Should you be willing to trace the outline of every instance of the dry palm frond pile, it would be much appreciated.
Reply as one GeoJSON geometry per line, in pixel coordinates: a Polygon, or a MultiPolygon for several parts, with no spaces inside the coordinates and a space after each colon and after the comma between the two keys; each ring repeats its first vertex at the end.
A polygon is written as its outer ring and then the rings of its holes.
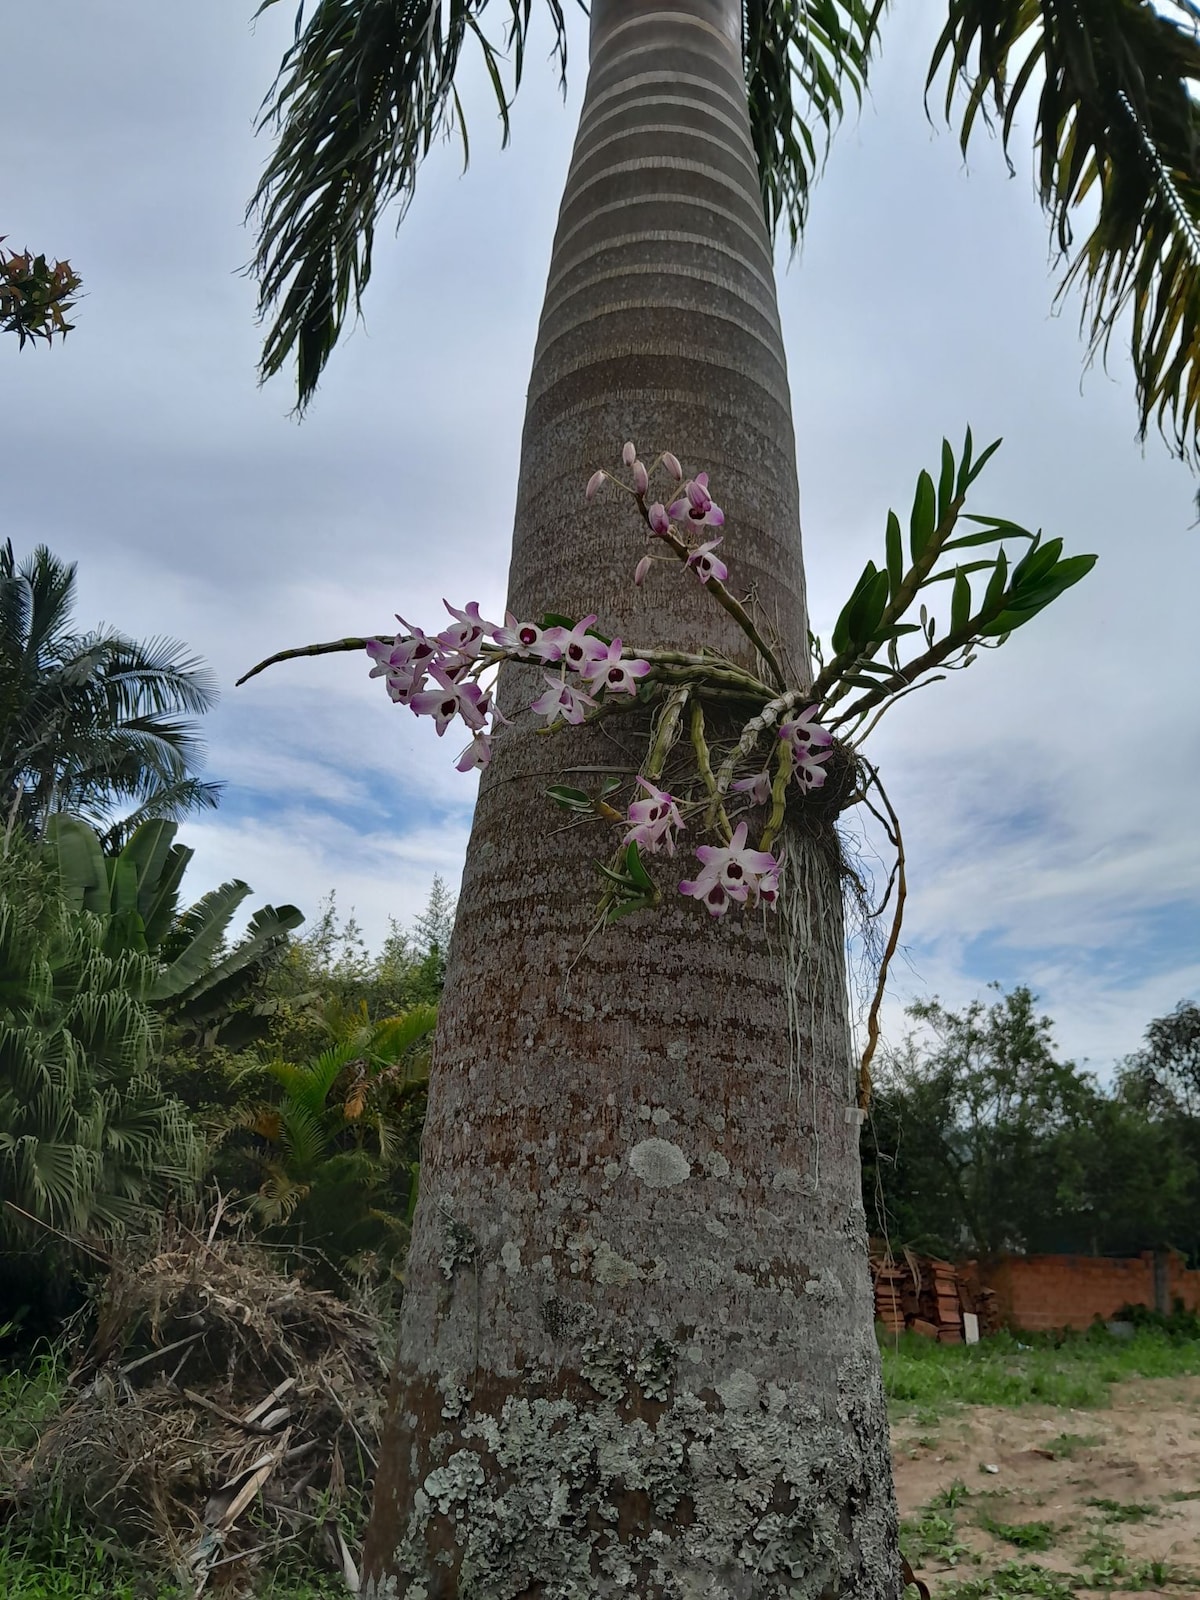
{"type": "Polygon", "coordinates": [[[358,1585],[351,1545],[375,1466],[386,1374],[375,1320],[327,1293],[281,1273],[259,1248],[175,1227],[139,1255],[115,1261],[98,1308],[95,1338],[72,1378],[63,1406],[19,1468],[15,1499],[31,1508],[51,1496],[102,1538],[106,1530],[168,1565],[196,1593],[246,1579],[248,1566],[273,1564],[288,1544],[332,1562],[353,1589],[358,1585]]]}

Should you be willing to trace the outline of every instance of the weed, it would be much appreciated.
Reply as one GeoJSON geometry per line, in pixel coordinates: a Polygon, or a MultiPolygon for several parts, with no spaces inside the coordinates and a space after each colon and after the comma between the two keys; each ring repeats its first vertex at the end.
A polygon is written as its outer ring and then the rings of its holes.
{"type": "Polygon", "coordinates": [[[1088,1498],[1086,1504],[1104,1512],[1107,1521],[1118,1522],[1140,1522],[1155,1515],[1158,1508],[1151,1503],[1125,1503],[1105,1498],[1088,1498]]]}
{"type": "Polygon", "coordinates": [[[1035,1600],[1075,1600],[1074,1588],[1059,1576],[1034,1564],[1007,1562],[987,1576],[969,1579],[939,1591],[938,1600],[1025,1600],[1029,1596],[1035,1600]]]}
{"type": "Polygon", "coordinates": [[[1046,1551],[1054,1543],[1057,1530],[1051,1522],[1035,1521],[1015,1524],[1002,1522],[986,1513],[979,1517],[979,1525],[994,1536],[1022,1550],[1031,1551],[1046,1551]]]}
{"type": "Polygon", "coordinates": [[[942,1515],[931,1507],[927,1507],[918,1518],[905,1520],[901,1525],[900,1534],[901,1548],[912,1566],[922,1566],[935,1559],[949,1566],[955,1566],[962,1556],[968,1554],[968,1547],[960,1541],[953,1518],[942,1515]]]}

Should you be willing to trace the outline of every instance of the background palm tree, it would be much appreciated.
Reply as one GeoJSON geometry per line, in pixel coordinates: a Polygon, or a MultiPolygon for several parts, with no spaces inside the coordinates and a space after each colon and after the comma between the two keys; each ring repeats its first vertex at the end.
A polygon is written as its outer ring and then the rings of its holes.
{"type": "Polygon", "coordinates": [[[18,825],[40,834],[51,814],[68,811],[101,825],[108,846],[117,846],[140,821],[153,817],[176,817],[217,804],[220,787],[195,775],[204,751],[193,720],[214,705],[217,691],[210,671],[178,643],[168,639],[132,640],[109,628],[78,632],[73,619],[76,564],[62,562],[43,545],[18,564],[10,541],[0,547],[0,811],[6,836],[18,825]],[[114,811],[133,807],[116,821],[114,811]]]}
{"type": "MultiPolygon", "coordinates": [[[[832,821],[788,837],[791,888],[776,931],[747,919],[710,925],[678,905],[623,923],[588,945],[592,850],[578,833],[537,834],[546,748],[519,714],[481,786],[439,1023],[392,1415],[366,1557],[367,1593],[443,1596],[524,1592],[837,1596],[897,1600],[902,1588],[868,1285],[846,1011],[838,847],[832,821]]],[[[634,599],[628,527],[615,506],[579,511],[580,485],[629,438],[712,471],[723,492],[737,579],[776,623],[793,677],[804,678],[808,646],[789,395],[774,295],[771,228],[801,229],[822,133],[864,84],[880,12],[852,1],[597,0],[591,9],[591,71],[553,254],[526,415],[509,602],[521,616],[599,610],[609,631],[655,646],[709,648],[744,660],[744,641],[706,608],[698,586],[660,586],[634,599]]],[[[1009,137],[1014,107],[1036,92],[1041,191],[1065,250],[1073,208],[1098,195],[1098,222],[1067,270],[1083,285],[1096,338],[1131,303],[1142,425],[1157,411],[1186,449],[1195,423],[1196,167],[1188,80],[1200,74],[1195,38],[1136,0],[1081,0],[1076,7],[952,2],[934,63],[965,76],[963,141],[990,103],[1009,137]]],[[[270,107],[282,134],[260,189],[262,310],[278,310],[263,352],[264,375],[296,354],[302,405],[370,273],[374,225],[390,200],[409,203],[420,159],[440,129],[461,116],[453,78],[467,40],[480,44],[503,104],[501,44],[519,78],[532,5],[494,6],[507,31],[484,33],[486,0],[319,0],[288,57],[270,107]]],[[[586,728],[556,747],[556,765],[619,765],[637,759],[586,728]]],[[[506,709],[518,714],[530,689],[515,671],[503,683],[506,709]]],[[[565,68],[566,17],[553,0],[549,11],[565,68]]]]}

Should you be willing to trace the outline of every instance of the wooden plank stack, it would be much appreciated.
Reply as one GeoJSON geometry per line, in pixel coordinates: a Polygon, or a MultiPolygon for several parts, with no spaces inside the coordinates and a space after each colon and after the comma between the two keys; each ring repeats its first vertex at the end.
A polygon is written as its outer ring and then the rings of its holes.
{"type": "Polygon", "coordinates": [[[907,1248],[899,1261],[885,1251],[873,1252],[871,1260],[876,1318],[888,1334],[895,1335],[909,1330],[945,1343],[963,1343],[963,1311],[982,1312],[979,1323],[984,1331],[993,1331],[994,1317],[987,1315],[992,1307],[980,1307],[965,1274],[949,1262],[919,1255],[907,1248]]]}

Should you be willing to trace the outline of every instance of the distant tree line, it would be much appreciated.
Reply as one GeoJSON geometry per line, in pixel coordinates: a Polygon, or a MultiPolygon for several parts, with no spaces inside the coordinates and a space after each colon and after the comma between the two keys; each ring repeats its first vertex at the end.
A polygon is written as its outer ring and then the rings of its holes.
{"type": "Polygon", "coordinates": [[[1150,1248],[1175,1248],[1200,1263],[1200,1007],[1188,1000],[1148,1025],[1143,1047],[1119,1066],[1109,1086],[1054,1053],[1051,1019],[1038,1014],[1036,996],[1019,986],[988,1005],[978,1001],[955,1013],[933,999],[909,1008],[915,1029],[883,1062],[863,1138],[863,1185],[868,1227],[895,1247],[906,1245],[944,1257],[991,1256],[1007,1252],[1126,1255],[1150,1248]]]}

